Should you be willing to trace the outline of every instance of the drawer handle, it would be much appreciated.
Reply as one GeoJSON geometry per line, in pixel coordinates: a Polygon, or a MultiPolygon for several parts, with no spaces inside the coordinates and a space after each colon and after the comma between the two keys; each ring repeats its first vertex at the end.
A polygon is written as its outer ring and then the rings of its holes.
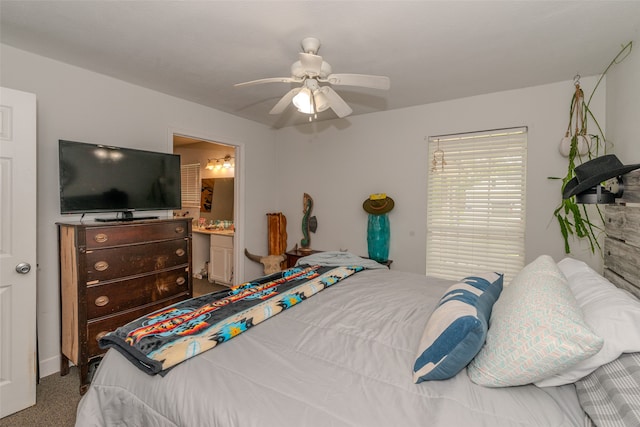
{"type": "Polygon", "coordinates": [[[104,295],[100,296],[95,299],[95,305],[99,307],[102,307],[107,305],[110,301],[108,297],[104,295]]]}
{"type": "Polygon", "coordinates": [[[176,284],[180,286],[185,284],[186,281],[184,277],[178,277],[176,280],[176,284]]]}
{"type": "Polygon", "coordinates": [[[96,342],[97,341],[98,341],[108,333],[110,331],[102,331],[95,335],[96,342]]]}
{"type": "Polygon", "coordinates": [[[175,232],[179,234],[183,233],[185,230],[185,228],[181,226],[178,226],[175,228],[175,232]]]}
{"type": "Polygon", "coordinates": [[[185,251],[181,248],[180,248],[175,251],[175,252],[179,257],[180,255],[180,257],[185,255],[185,251]]]}
{"type": "Polygon", "coordinates": [[[108,269],[109,268],[109,264],[105,261],[99,261],[94,264],[94,269],[97,271],[104,271],[108,269]]]}
{"type": "Polygon", "coordinates": [[[94,238],[95,242],[99,243],[103,243],[107,241],[108,240],[108,236],[106,234],[102,233],[99,233],[94,236],[94,238]]]}

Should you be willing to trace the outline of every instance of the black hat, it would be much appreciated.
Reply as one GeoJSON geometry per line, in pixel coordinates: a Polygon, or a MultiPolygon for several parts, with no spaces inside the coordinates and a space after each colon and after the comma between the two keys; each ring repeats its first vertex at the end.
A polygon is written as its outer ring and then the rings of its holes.
{"type": "Polygon", "coordinates": [[[395,204],[393,199],[387,196],[383,192],[379,194],[373,194],[363,202],[363,209],[370,214],[379,215],[385,214],[393,209],[395,204]]]}
{"type": "Polygon", "coordinates": [[[640,164],[628,165],[624,166],[615,155],[611,154],[595,158],[580,165],[575,167],[575,177],[570,180],[563,189],[563,199],[566,199],[590,189],[609,179],[623,175],[633,170],[640,168],[640,164]]]}

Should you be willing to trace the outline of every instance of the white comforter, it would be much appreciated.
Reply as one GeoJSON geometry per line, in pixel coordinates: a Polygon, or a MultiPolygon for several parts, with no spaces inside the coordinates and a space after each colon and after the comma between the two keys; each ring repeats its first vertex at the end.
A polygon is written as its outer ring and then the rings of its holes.
{"type": "Polygon", "coordinates": [[[584,426],[584,415],[579,406],[573,385],[546,389],[529,386],[495,389],[484,388],[471,383],[465,370],[449,381],[412,383],[412,369],[419,340],[430,313],[450,282],[417,275],[386,270],[360,272],[329,289],[257,326],[226,343],[177,366],[164,377],[146,375],[115,351],[111,349],[104,358],[88,391],[79,404],[76,426],[80,427],[103,426],[221,426],[276,426],[280,427],[381,426],[584,426]]]}

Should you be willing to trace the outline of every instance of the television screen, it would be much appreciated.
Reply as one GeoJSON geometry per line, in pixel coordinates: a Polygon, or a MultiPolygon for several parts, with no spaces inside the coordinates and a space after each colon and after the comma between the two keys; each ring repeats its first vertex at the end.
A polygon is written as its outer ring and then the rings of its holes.
{"type": "Polygon", "coordinates": [[[131,218],[131,211],[181,209],[181,201],[180,156],[178,155],[111,146],[59,140],[60,206],[61,213],[124,212],[123,219],[131,218]]]}

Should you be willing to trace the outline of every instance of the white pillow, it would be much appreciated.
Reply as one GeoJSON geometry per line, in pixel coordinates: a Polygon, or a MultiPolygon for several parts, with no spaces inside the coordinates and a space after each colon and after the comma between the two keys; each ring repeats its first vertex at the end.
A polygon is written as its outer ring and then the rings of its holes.
{"type": "Polygon", "coordinates": [[[580,362],[574,366],[551,377],[535,383],[540,387],[562,385],[574,382],[588,375],[599,367],[616,359],[623,353],[640,352],[640,302],[624,290],[617,288],[613,284],[590,268],[586,263],[570,258],[565,258],[559,262],[558,266],[568,279],[568,284],[577,300],[586,322],[596,334],[604,339],[604,345],[598,353],[580,362]]]}
{"type": "Polygon", "coordinates": [[[584,321],[576,300],[568,286],[567,280],[551,257],[544,254],[522,269],[509,285],[503,291],[493,308],[485,345],[468,366],[468,374],[472,381],[482,386],[497,387],[522,385],[538,381],[565,370],[599,351],[604,341],[592,332],[584,321]]]}

